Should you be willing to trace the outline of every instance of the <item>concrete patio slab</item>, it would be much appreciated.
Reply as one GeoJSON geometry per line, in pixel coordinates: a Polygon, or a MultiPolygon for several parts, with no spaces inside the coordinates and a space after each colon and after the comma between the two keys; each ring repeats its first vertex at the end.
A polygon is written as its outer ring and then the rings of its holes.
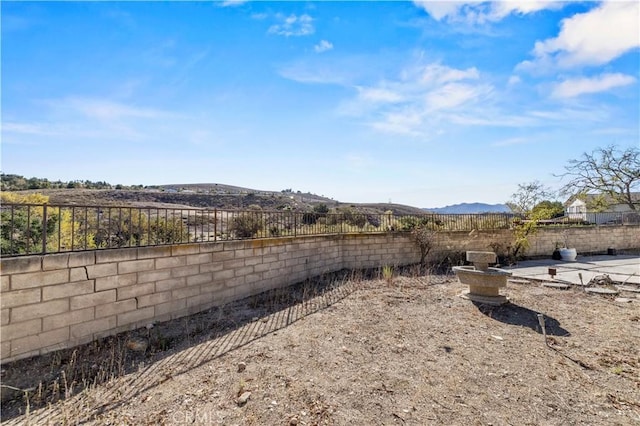
{"type": "Polygon", "coordinates": [[[600,256],[581,256],[574,262],[567,262],[548,259],[539,259],[520,262],[516,265],[503,268],[513,273],[514,278],[518,278],[553,281],[549,273],[549,268],[556,268],[555,281],[568,282],[575,285],[586,284],[596,276],[607,274],[614,282],[640,286],[640,256],[632,256],[626,255],[612,256],[602,255],[600,256]]]}

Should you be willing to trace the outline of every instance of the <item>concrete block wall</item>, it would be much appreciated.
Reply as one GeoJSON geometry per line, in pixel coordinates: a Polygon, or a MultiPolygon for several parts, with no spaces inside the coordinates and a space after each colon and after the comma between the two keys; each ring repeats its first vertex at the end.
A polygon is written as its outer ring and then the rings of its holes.
{"type": "Polygon", "coordinates": [[[144,326],[154,321],[163,321],[188,315],[271,289],[288,285],[325,273],[347,268],[373,267],[381,263],[399,265],[416,261],[415,251],[404,236],[390,235],[335,236],[283,238],[107,250],[0,259],[2,291],[1,298],[2,324],[0,334],[2,363],[88,342],[95,339],[144,326]]]}
{"type": "Polygon", "coordinates": [[[640,248],[640,225],[608,226],[603,226],[590,227],[540,228],[539,232],[530,239],[531,246],[527,254],[532,255],[548,255],[553,252],[556,242],[563,244],[567,243],[567,247],[576,248],[578,254],[585,253],[597,253],[606,252],[607,248],[615,248],[619,250],[640,248]]]}
{"type": "MultiPolygon", "coordinates": [[[[88,342],[109,335],[143,326],[153,321],[163,321],[188,315],[274,288],[290,285],[318,275],[343,269],[373,268],[388,265],[399,266],[419,262],[419,251],[406,234],[349,234],[329,236],[273,238],[267,239],[93,251],[0,259],[1,309],[0,345],[2,363],[88,342]]],[[[566,237],[579,253],[603,251],[609,247],[624,248],[640,248],[640,226],[556,229],[542,229],[532,240],[530,255],[550,255],[556,242],[566,237]]],[[[492,231],[450,232],[438,234],[434,252],[446,250],[488,250],[492,242],[512,242],[512,232],[508,230],[492,231]]]]}

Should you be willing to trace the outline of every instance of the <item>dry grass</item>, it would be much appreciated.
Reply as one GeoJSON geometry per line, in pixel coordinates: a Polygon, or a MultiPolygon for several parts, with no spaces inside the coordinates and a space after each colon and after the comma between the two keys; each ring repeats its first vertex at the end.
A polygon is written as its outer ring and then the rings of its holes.
{"type": "MultiPolygon", "coordinates": [[[[3,417],[11,423],[174,424],[386,424],[491,424],[495,425],[638,424],[640,420],[640,299],[624,304],[576,290],[560,291],[531,285],[509,285],[507,292],[513,304],[497,308],[479,307],[457,296],[464,288],[449,276],[394,276],[390,284],[379,270],[375,278],[337,276],[320,283],[310,283],[252,298],[230,306],[153,328],[147,353],[137,355],[115,344],[127,336],[101,343],[105,375],[80,392],[37,403],[32,392],[28,416],[16,414],[26,409],[25,399],[3,404],[3,417]],[[539,329],[537,313],[543,313],[546,319],[547,343],[539,329]],[[237,397],[251,391],[250,399],[239,407],[237,397]],[[160,351],[159,340],[170,342],[160,351]],[[37,407],[52,401],[50,407],[37,407]]],[[[55,369],[80,377],[65,359],[55,369]]],[[[85,360],[82,347],[76,353],[75,368],[85,360]]],[[[4,366],[7,375],[20,364],[4,366]]]]}

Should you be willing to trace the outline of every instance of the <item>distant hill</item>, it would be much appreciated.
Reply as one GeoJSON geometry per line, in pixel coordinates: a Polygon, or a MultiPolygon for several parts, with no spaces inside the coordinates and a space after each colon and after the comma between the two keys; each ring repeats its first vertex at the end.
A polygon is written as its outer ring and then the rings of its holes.
{"type": "Polygon", "coordinates": [[[508,213],[512,211],[504,204],[468,203],[463,203],[437,208],[427,208],[423,210],[435,213],[452,214],[463,214],[486,213],[508,213]]]}

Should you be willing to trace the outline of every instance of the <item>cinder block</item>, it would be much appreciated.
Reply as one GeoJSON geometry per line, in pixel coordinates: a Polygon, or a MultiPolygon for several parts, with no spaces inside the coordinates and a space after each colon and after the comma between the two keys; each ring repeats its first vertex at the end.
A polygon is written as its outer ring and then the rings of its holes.
{"type": "Polygon", "coordinates": [[[115,315],[108,317],[96,319],[78,324],[72,325],[69,327],[71,340],[78,339],[87,336],[91,336],[97,333],[115,328],[117,323],[115,315]]]}
{"type": "Polygon", "coordinates": [[[69,254],[67,253],[62,253],[58,254],[49,254],[42,257],[42,270],[44,271],[68,268],[69,254]]]}
{"type": "Polygon", "coordinates": [[[156,305],[170,301],[172,297],[171,291],[165,291],[167,292],[156,293],[147,295],[143,295],[138,297],[138,308],[142,308],[148,306],[156,305]]]}
{"type": "Polygon", "coordinates": [[[109,276],[113,276],[118,274],[118,263],[102,263],[104,264],[89,265],[85,266],[87,273],[88,278],[91,279],[109,276]]]}
{"type": "Polygon", "coordinates": [[[257,265],[263,263],[263,259],[262,256],[257,256],[253,257],[250,257],[245,259],[245,265],[248,266],[252,266],[257,265]]]}
{"type": "Polygon", "coordinates": [[[263,278],[261,273],[259,274],[253,274],[245,275],[245,284],[250,285],[261,282],[263,278]]]}
{"type": "Polygon", "coordinates": [[[244,259],[233,259],[235,260],[226,261],[222,264],[224,265],[224,269],[233,269],[245,266],[245,264],[244,259]]]}
{"type": "Polygon", "coordinates": [[[88,307],[101,305],[109,303],[116,301],[116,292],[115,288],[110,290],[107,290],[79,296],[74,296],[70,298],[70,305],[72,310],[82,309],[88,307]]]}
{"type": "Polygon", "coordinates": [[[137,259],[137,248],[124,248],[122,249],[111,249],[96,251],[96,263],[116,263],[128,261],[132,261],[137,259]]]}
{"type": "Polygon", "coordinates": [[[100,318],[108,316],[116,315],[122,313],[135,310],[137,307],[137,303],[135,299],[128,299],[101,305],[95,307],[95,318],[100,318]]]}
{"type": "Polygon", "coordinates": [[[94,281],[92,280],[83,281],[70,283],[44,287],[42,289],[42,298],[44,301],[53,299],[57,299],[84,294],[93,293],[94,289],[94,281]]]}
{"type": "Polygon", "coordinates": [[[10,290],[10,275],[4,275],[0,276],[0,291],[4,293],[10,290]]]}
{"type": "Polygon", "coordinates": [[[28,354],[36,351],[39,353],[40,349],[51,346],[61,344],[69,340],[69,327],[63,327],[63,328],[47,331],[36,335],[28,336],[11,341],[11,357],[28,354]]]}
{"type": "Polygon", "coordinates": [[[200,293],[199,291],[200,294],[209,293],[214,293],[219,292],[226,289],[225,288],[224,282],[214,282],[210,283],[204,284],[199,287],[200,293]]]}
{"type": "Polygon", "coordinates": [[[153,282],[161,280],[165,280],[171,278],[171,270],[167,269],[163,270],[157,270],[142,272],[138,272],[138,276],[137,281],[138,283],[153,282]]]}
{"type": "Polygon", "coordinates": [[[13,323],[2,328],[2,340],[12,340],[26,336],[38,334],[42,331],[42,322],[41,318],[36,318],[30,320],[19,322],[13,323]]]}
{"type": "Polygon", "coordinates": [[[213,281],[222,281],[227,280],[234,277],[233,276],[234,274],[232,269],[226,269],[221,271],[213,273],[213,281]]]}
{"type": "Polygon", "coordinates": [[[254,266],[254,272],[258,273],[259,272],[264,272],[274,268],[273,267],[271,263],[262,263],[264,264],[259,264],[254,266]]]}
{"type": "Polygon", "coordinates": [[[239,249],[241,250],[236,250],[234,254],[234,258],[239,259],[243,259],[251,257],[253,257],[254,253],[254,249],[239,249]]]}
{"type": "Polygon", "coordinates": [[[201,264],[208,263],[212,261],[212,254],[210,253],[204,253],[202,254],[198,254],[190,255],[186,256],[186,265],[201,264]]]}
{"type": "Polygon", "coordinates": [[[69,282],[69,269],[64,269],[62,270],[40,272],[33,272],[21,274],[16,274],[11,276],[11,287],[13,290],[38,287],[69,282]]]}
{"type": "Polygon", "coordinates": [[[198,285],[213,281],[213,274],[211,273],[205,273],[187,277],[187,286],[198,285]]]}
{"type": "Polygon", "coordinates": [[[43,331],[47,331],[64,327],[75,324],[86,322],[94,319],[94,307],[90,307],[85,309],[70,311],[60,314],[48,316],[43,319],[43,331]]]}
{"type": "Polygon", "coordinates": [[[225,286],[229,288],[235,287],[237,286],[241,286],[245,284],[246,280],[244,276],[240,276],[240,277],[231,278],[227,280],[225,280],[225,286]]]}
{"type": "Polygon", "coordinates": [[[70,275],[69,280],[71,282],[76,282],[80,281],[87,280],[89,279],[88,272],[85,266],[81,266],[83,267],[72,268],[71,267],[69,271],[70,275]]]}
{"type": "Polygon", "coordinates": [[[68,267],[71,268],[84,266],[88,265],[92,265],[96,263],[96,251],[89,251],[87,252],[83,252],[71,253],[69,254],[68,267]]]}
{"type": "Polygon", "coordinates": [[[41,271],[42,263],[42,256],[24,256],[26,257],[4,258],[0,259],[0,270],[2,275],[8,275],[31,272],[41,271]]]}
{"type": "MultiPolygon", "coordinates": [[[[10,309],[2,309],[0,310],[1,314],[1,325],[3,326],[9,324],[10,320],[10,309]]],[[[1,333],[0,336],[1,338],[1,333]]]]}
{"type": "Polygon", "coordinates": [[[132,273],[120,275],[115,275],[107,277],[97,278],[95,280],[95,290],[100,291],[115,288],[128,286],[133,285],[137,283],[137,273],[132,273]]]}
{"type": "Polygon", "coordinates": [[[224,247],[222,242],[210,242],[206,243],[202,243],[198,246],[200,246],[200,253],[209,253],[218,252],[222,251],[224,247]]]}
{"type": "Polygon", "coordinates": [[[276,254],[267,254],[269,255],[264,255],[261,260],[261,263],[264,264],[278,261],[278,255],[276,254]]]}
{"type": "Polygon", "coordinates": [[[223,250],[224,252],[228,252],[235,253],[236,250],[240,250],[245,248],[245,243],[242,241],[227,241],[223,243],[223,250]]]}
{"type": "Polygon", "coordinates": [[[33,289],[28,289],[3,292],[0,298],[0,303],[2,309],[7,308],[20,306],[41,302],[41,292],[40,288],[35,288],[33,289]]]}
{"type": "Polygon", "coordinates": [[[122,300],[134,298],[146,294],[150,294],[154,293],[155,289],[154,283],[146,283],[142,284],[138,284],[130,286],[117,288],[117,300],[122,300]]]}
{"type": "Polygon", "coordinates": [[[117,322],[118,326],[122,326],[134,323],[145,320],[152,319],[154,315],[154,306],[149,306],[144,308],[129,312],[117,315],[117,322]]]}
{"type": "Polygon", "coordinates": [[[171,246],[159,246],[157,247],[144,247],[138,248],[138,259],[142,259],[170,257],[171,255],[171,246]]]}
{"type": "Polygon", "coordinates": [[[252,266],[247,266],[243,267],[235,269],[235,275],[236,277],[248,275],[253,274],[254,270],[254,267],[252,266]]]}
{"type": "Polygon", "coordinates": [[[187,260],[186,256],[178,256],[174,257],[159,258],[155,259],[155,268],[157,269],[172,268],[187,265],[186,259],[187,260]]]}
{"type": "Polygon", "coordinates": [[[206,293],[190,297],[186,299],[186,304],[187,308],[197,306],[203,305],[208,303],[212,303],[215,299],[215,293],[206,293]]]}
{"type": "Polygon", "coordinates": [[[172,246],[172,256],[179,256],[183,255],[196,254],[200,252],[199,244],[181,244],[172,246]]]}
{"type": "Polygon", "coordinates": [[[186,308],[186,299],[183,299],[177,300],[173,300],[173,301],[157,305],[155,305],[154,310],[154,318],[159,321],[158,317],[169,314],[173,314],[182,310],[186,308]]]}
{"type": "Polygon", "coordinates": [[[200,264],[199,272],[201,273],[214,272],[220,271],[224,269],[223,262],[212,262],[208,263],[200,264]]]}
{"type": "Polygon", "coordinates": [[[128,261],[118,263],[118,274],[125,274],[133,272],[137,272],[153,270],[155,267],[155,259],[146,259],[142,260],[128,261]]]}
{"type": "Polygon", "coordinates": [[[40,318],[54,314],[65,312],[69,310],[69,299],[58,299],[29,305],[11,308],[10,322],[15,323],[36,318],[40,318]]]}
{"type": "Polygon", "coordinates": [[[176,278],[194,275],[196,275],[200,273],[199,269],[199,265],[189,265],[187,266],[171,268],[171,275],[176,278]]]}
{"type": "Polygon", "coordinates": [[[186,278],[173,278],[165,280],[157,281],[155,284],[155,292],[161,292],[175,289],[180,288],[186,286],[186,278]]]}
{"type": "MultiPolygon", "coordinates": [[[[223,261],[232,260],[235,256],[233,251],[231,250],[226,250],[225,248],[225,251],[221,251],[213,253],[213,261],[223,261]]],[[[225,245],[227,244],[226,242],[225,245]]]]}
{"type": "Polygon", "coordinates": [[[182,299],[200,294],[201,286],[191,286],[173,290],[171,292],[171,297],[173,300],[182,299]]]}

